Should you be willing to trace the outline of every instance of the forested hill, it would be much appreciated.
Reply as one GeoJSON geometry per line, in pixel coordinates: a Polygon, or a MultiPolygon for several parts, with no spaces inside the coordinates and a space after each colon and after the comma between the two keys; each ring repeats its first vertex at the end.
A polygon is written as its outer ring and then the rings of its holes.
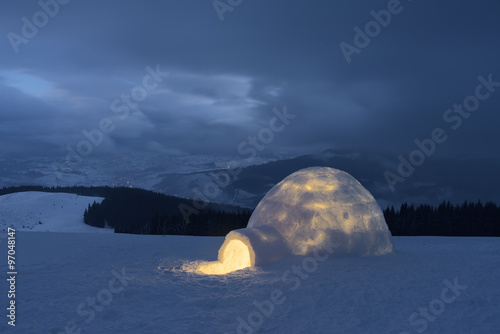
{"type": "Polygon", "coordinates": [[[120,187],[116,188],[110,187],[53,187],[31,186],[19,186],[0,189],[0,195],[28,191],[36,191],[60,193],[71,193],[83,196],[105,197],[101,203],[94,203],[88,207],[84,214],[84,220],[86,224],[97,227],[113,227],[116,233],[149,234],[173,234],[223,236],[232,230],[246,227],[251,213],[249,209],[214,203],[198,202],[141,189],[120,187]]]}
{"type": "MultiPolygon", "coordinates": [[[[113,226],[116,233],[150,234],[163,234],[223,236],[232,230],[246,227],[252,210],[232,206],[210,203],[199,203],[189,199],[185,199],[145,190],[133,188],[91,187],[57,187],[23,186],[0,189],[0,195],[28,191],[72,193],[84,196],[92,196],[106,198],[100,203],[94,203],[85,210],[84,221],[89,225],[98,227],[113,226]]],[[[391,207],[384,210],[384,216],[392,235],[397,236],[500,236],[500,207],[493,203],[465,202],[461,205],[453,205],[447,201],[436,207],[425,205],[416,206],[405,203],[398,209],[391,207]]]]}

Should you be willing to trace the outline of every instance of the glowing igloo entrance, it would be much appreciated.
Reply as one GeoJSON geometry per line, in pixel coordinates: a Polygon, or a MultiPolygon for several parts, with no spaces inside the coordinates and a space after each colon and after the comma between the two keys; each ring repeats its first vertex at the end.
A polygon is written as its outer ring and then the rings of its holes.
{"type": "Polygon", "coordinates": [[[218,261],[201,264],[197,269],[206,274],[226,274],[230,272],[263,263],[271,262],[290,254],[306,255],[323,248],[329,243],[336,243],[336,253],[360,255],[380,255],[393,251],[391,236],[380,208],[371,194],[354,178],[346,172],[326,167],[313,167],[300,170],[290,175],[271,189],[256,207],[249,221],[248,227],[230,232],[219,250],[218,261]]]}
{"type": "Polygon", "coordinates": [[[250,257],[251,248],[239,240],[235,239],[229,241],[225,247],[221,247],[219,261],[210,262],[207,264],[200,265],[198,269],[205,274],[224,274],[249,267],[253,265],[250,257]]]}

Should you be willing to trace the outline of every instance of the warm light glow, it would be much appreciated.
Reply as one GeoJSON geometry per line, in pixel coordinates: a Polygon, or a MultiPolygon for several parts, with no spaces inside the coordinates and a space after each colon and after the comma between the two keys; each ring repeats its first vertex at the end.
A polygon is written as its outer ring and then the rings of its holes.
{"type": "Polygon", "coordinates": [[[210,262],[202,264],[198,267],[198,270],[205,274],[212,275],[222,275],[238,270],[246,268],[251,266],[250,252],[247,245],[245,245],[242,241],[238,240],[231,240],[225,248],[221,258],[217,261],[210,262]]]}
{"type": "Polygon", "coordinates": [[[382,254],[392,251],[391,236],[381,210],[373,196],[352,176],[339,170],[325,167],[311,167],[295,172],[273,187],[261,201],[255,209],[249,221],[247,229],[270,225],[280,233],[289,245],[294,255],[306,255],[321,247],[328,240],[342,245],[335,251],[341,253],[366,255],[371,254],[375,255],[382,254]]]}

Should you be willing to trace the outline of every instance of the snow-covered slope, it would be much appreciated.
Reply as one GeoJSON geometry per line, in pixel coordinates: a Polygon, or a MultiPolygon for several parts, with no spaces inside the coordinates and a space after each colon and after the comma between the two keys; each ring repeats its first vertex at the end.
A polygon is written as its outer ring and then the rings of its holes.
{"type": "Polygon", "coordinates": [[[94,202],[101,202],[104,198],[80,196],[74,194],[60,193],[32,192],[20,192],[11,194],[0,196],[0,230],[6,231],[8,227],[14,227],[16,230],[58,232],[114,232],[110,229],[105,229],[97,228],[86,225],[83,221],[83,214],[88,205],[94,202]]]}
{"type": "MultiPolygon", "coordinates": [[[[183,270],[195,267],[195,260],[213,260],[224,238],[74,233],[39,233],[17,232],[17,262],[16,303],[18,316],[15,329],[8,326],[3,307],[0,333],[54,334],[67,333],[119,334],[180,333],[384,333],[392,334],[437,333],[500,334],[499,306],[500,302],[500,238],[393,237],[395,253],[372,257],[337,256],[320,253],[320,257],[294,256],[272,263],[221,276],[206,276],[183,270]]],[[[0,232],[0,255],[7,253],[5,232],[0,232]]],[[[0,281],[0,291],[8,291],[6,279],[0,281]]],[[[0,262],[0,272],[7,272],[6,259],[0,262]]],[[[8,298],[4,295],[0,300],[4,306],[8,298]]]]}

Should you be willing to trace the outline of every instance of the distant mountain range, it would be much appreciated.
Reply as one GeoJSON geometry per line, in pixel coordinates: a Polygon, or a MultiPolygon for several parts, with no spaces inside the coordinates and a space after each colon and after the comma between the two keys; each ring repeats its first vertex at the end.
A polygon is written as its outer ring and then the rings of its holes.
{"type": "Polygon", "coordinates": [[[404,202],[419,204],[437,204],[443,201],[458,203],[478,200],[500,202],[500,179],[497,174],[500,169],[500,165],[487,161],[429,159],[415,169],[414,173],[403,182],[395,185],[395,191],[391,190],[384,175],[387,171],[397,174],[399,160],[395,156],[373,153],[336,150],[327,150],[319,154],[308,155],[241,168],[237,176],[232,176],[230,169],[207,172],[197,172],[184,174],[172,173],[161,175],[162,180],[153,188],[158,191],[175,194],[184,197],[193,197],[202,192],[209,200],[250,207],[255,207],[268,190],[288,175],[302,168],[317,166],[326,166],[343,170],[351,174],[363,184],[374,196],[382,207],[393,205],[398,206],[404,202]],[[219,194],[213,197],[209,197],[214,184],[218,184],[219,194]],[[231,176],[229,184],[227,176],[231,176]]]}
{"type": "Polygon", "coordinates": [[[384,174],[390,172],[396,175],[399,163],[398,156],[371,152],[340,150],[327,150],[319,153],[290,158],[277,157],[271,158],[260,158],[249,161],[241,157],[194,156],[190,157],[140,156],[99,159],[90,159],[73,171],[64,175],[62,180],[57,179],[50,167],[51,158],[35,158],[28,160],[0,160],[0,187],[24,185],[65,186],[96,186],[100,185],[133,187],[156,191],[185,198],[205,199],[210,201],[253,208],[274,185],[290,174],[302,168],[317,166],[326,166],[343,170],[354,176],[371,192],[383,208],[392,205],[399,206],[402,202],[436,205],[443,201],[449,201],[456,204],[466,201],[493,201],[500,204],[500,178],[498,174],[500,163],[486,160],[429,158],[401,183],[396,183],[392,192],[384,174]],[[228,162],[232,160],[236,161],[243,167],[239,168],[229,168],[228,162]]]}

